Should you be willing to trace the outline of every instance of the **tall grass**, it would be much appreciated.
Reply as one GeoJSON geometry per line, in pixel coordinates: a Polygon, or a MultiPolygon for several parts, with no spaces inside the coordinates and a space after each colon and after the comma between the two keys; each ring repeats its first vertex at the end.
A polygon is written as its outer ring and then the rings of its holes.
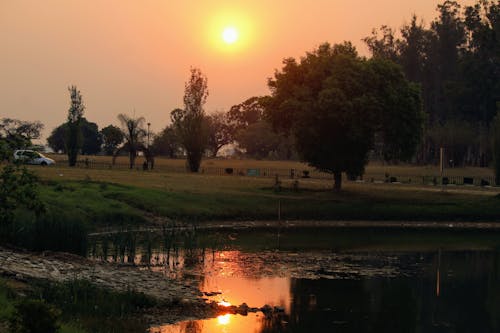
{"type": "Polygon", "coordinates": [[[5,280],[0,278],[0,323],[6,323],[12,314],[14,310],[13,302],[12,300],[13,296],[13,292],[12,291],[7,285],[5,280]]]}
{"type": "Polygon", "coordinates": [[[62,311],[62,319],[66,322],[71,323],[78,319],[79,326],[70,325],[65,327],[66,330],[72,329],[74,331],[78,327],[90,332],[102,333],[113,332],[144,332],[147,327],[146,323],[136,318],[136,314],[156,305],[156,301],[144,295],[132,291],[124,292],[116,292],[100,288],[85,280],[75,280],[62,283],[51,284],[38,281],[33,288],[39,298],[40,297],[49,303],[54,305],[62,311]]]}

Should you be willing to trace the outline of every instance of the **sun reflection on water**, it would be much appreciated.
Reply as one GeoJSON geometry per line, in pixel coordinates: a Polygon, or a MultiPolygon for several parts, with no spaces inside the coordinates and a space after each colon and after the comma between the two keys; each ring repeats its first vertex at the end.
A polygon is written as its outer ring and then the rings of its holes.
{"type": "Polygon", "coordinates": [[[230,323],[231,315],[229,314],[224,314],[226,315],[221,315],[217,317],[217,320],[218,324],[224,326],[229,324],[230,323]]]}
{"type": "Polygon", "coordinates": [[[218,305],[225,306],[223,307],[227,307],[231,306],[231,303],[224,300],[223,300],[219,302],[218,301],[218,305]]]}

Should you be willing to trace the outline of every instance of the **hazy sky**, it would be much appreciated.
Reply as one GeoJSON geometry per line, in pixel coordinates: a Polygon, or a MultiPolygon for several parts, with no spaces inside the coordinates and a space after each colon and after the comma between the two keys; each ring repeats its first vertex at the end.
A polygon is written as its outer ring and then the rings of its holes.
{"type": "MultiPolygon", "coordinates": [[[[428,24],[436,15],[435,7],[443,1],[429,0],[256,0],[247,1],[173,0],[0,0],[0,118],[9,117],[24,120],[41,120],[45,125],[45,135],[56,126],[65,121],[69,104],[68,86],[74,84],[81,90],[86,107],[85,116],[90,121],[96,122],[100,128],[109,124],[119,124],[116,118],[119,113],[132,114],[134,109],[136,116],[144,116],[155,132],[168,125],[170,110],[182,106],[184,87],[191,66],[200,68],[208,77],[209,95],[205,111],[226,110],[252,96],[268,94],[266,82],[280,66],[284,57],[299,57],[326,41],[333,43],[351,40],[363,55],[367,53],[361,39],[370,34],[372,28],[385,24],[397,28],[409,20],[414,12],[428,24]],[[239,30],[239,40],[231,45],[225,45],[221,39],[222,29],[229,24],[239,30]]],[[[461,4],[470,4],[474,0],[460,0],[461,4]]]]}

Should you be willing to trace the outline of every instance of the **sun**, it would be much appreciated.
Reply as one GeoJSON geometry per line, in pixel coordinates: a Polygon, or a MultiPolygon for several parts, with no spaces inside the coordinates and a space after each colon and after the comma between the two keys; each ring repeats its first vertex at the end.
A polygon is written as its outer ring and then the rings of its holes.
{"type": "Polygon", "coordinates": [[[222,37],[223,41],[227,44],[233,44],[237,42],[239,36],[238,31],[235,27],[229,26],[227,27],[225,27],[222,33],[222,37]]]}

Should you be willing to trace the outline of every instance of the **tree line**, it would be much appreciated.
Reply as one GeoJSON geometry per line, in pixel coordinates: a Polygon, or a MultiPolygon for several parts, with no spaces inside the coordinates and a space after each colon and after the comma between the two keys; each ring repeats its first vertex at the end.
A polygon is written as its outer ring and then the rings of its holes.
{"type": "Polygon", "coordinates": [[[84,116],[85,108],[81,94],[76,86],[69,87],[70,99],[67,121],[53,129],[47,140],[48,146],[56,152],[67,154],[70,166],[76,164],[75,152],[84,155],[93,155],[102,153],[114,157],[125,152],[129,154],[131,168],[135,167],[135,158],[139,152],[143,152],[149,163],[153,163],[155,156],[166,156],[172,158],[187,156],[189,170],[198,170],[202,156],[216,157],[222,147],[233,143],[237,153],[258,159],[265,158],[288,159],[294,156],[293,144],[290,139],[273,131],[271,126],[264,116],[264,97],[252,97],[240,104],[234,106],[227,112],[218,111],[211,114],[205,112],[204,105],[208,96],[208,88],[207,79],[199,69],[193,68],[188,82],[185,87],[184,108],[176,108],[170,112],[170,123],[156,135],[145,128],[146,121],[144,117],[121,114],[117,116],[121,126],[111,124],[99,130],[98,124],[87,120],[84,116]]]}
{"type": "Polygon", "coordinates": [[[400,65],[408,79],[419,84],[421,88],[422,101],[425,114],[424,133],[415,161],[421,164],[436,163],[439,158],[439,147],[445,147],[450,166],[486,166],[492,161],[493,153],[491,142],[493,120],[500,107],[500,1],[488,0],[479,0],[472,6],[461,6],[458,2],[447,0],[437,6],[438,16],[427,26],[416,16],[412,17],[410,23],[405,24],[398,30],[384,25],[364,39],[374,58],[389,59],[400,65]]]}
{"type": "Polygon", "coordinates": [[[66,123],[56,128],[47,141],[54,150],[66,152],[71,166],[77,153],[92,154],[101,150],[115,157],[124,150],[129,153],[131,169],[140,150],[152,168],[155,155],[186,156],[188,169],[196,173],[205,154],[216,156],[221,147],[231,143],[252,158],[298,158],[316,168],[334,174],[335,188],[340,189],[343,172],[353,178],[361,176],[370,158],[393,162],[403,160],[424,164],[437,163],[439,148],[446,149],[451,166],[476,165],[485,166],[491,162],[500,167],[500,135],[494,130],[500,128],[500,118],[495,116],[500,106],[500,1],[480,0],[474,5],[462,8],[457,2],[447,0],[437,6],[438,16],[427,28],[416,16],[398,32],[384,25],[364,39],[372,54],[370,58],[362,57],[350,42],[332,45],[326,42],[299,59],[285,58],[281,67],[268,82],[270,95],[250,98],[224,112],[206,113],[204,107],[208,94],[208,79],[198,68],[192,68],[189,79],[185,84],[184,107],[170,111],[171,124],[152,137],[144,128],[145,118],[119,114],[121,127],[110,125],[99,131],[96,124],[87,121],[83,115],[84,108],[80,92],[74,86],[69,87],[71,103],[66,123]]]}

